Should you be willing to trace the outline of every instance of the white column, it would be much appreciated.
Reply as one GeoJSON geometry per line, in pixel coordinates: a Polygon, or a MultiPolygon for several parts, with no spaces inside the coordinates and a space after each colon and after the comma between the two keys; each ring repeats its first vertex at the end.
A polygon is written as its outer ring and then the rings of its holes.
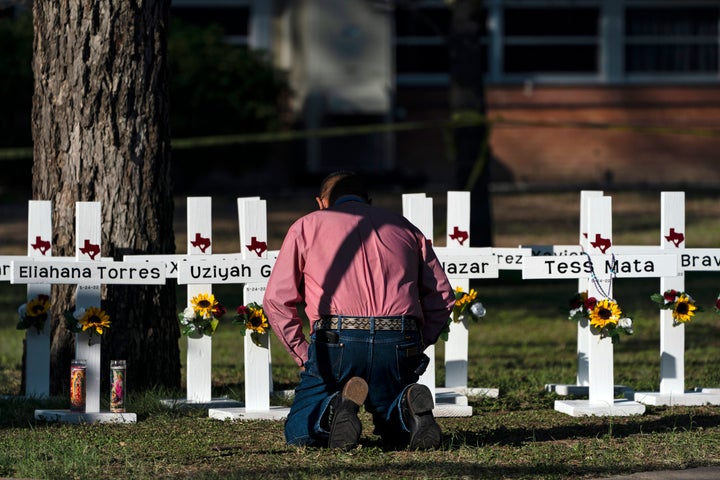
{"type": "MultiPolygon", "coordinates": [[[[97,202],[76,202],[76,259],[84,261],[100,261],[101,255],[101,204],[97,202]]],[[[101,342],[96,333],[91,338],[89,332],[85,331],[75,335],[75,358],[87,360],[86,379],[86,413],[95,413],[100,411],[101,342]]],[[[76,292],[76,309],[82,308],[101,307],[101,285],[78,285],[76,292]]]]}
{"type": "MultiPolygon", "coordinates": [[[[611,407],[614,403],[614,387],[613,346],[611,337],[602,338],[596,333],[592,333],[593,327],[588,328],[589,335],[588,344],[589,363],[588,367],[589,377],[589,402],[594,403],[604,403],[611,407]]],[[[589,226],[588,233],[588,253],[593,254],[611,253],[611,250],[605,252],[593,245],[598,238],[612,241],[612,199],[608,197],[597,197],[588,199],[589,226]]],[[[597,281],[589,281],[588,296],[600,300],[608,297],[612,298],[612,278],[601,271],[601,265],[595,265],[597,281]]]]}
{"type": "MultiPolygon", "coordinates": [[[[577,355],[578,367],[576,384],[579,386],[589,386],[589,363],[588,344],[589,338],[588,323],[587,319],[578,320],[577,339],[577,355]]],[[[600,197],[603,195],[603,191],[581,191],[580,202],[580,222],[579,243],[584,251],[588,252],[588,240],[587,242],[589,228],[588,199],[600,197]]],[[[588,278],[580,278],[578,281],[578,292],[583,292],[588,290],[588,278]]]]}
{"type": "MultiPolygon", "coordinates": [[[[26,369],[25,373],[26,383],[25,394],[29,397],[49,397],[50,338],[51,322],[49,314],[43,329],[40,333],[33,327],[26,329],[26,369]]],[[[29,257],[52,257],[52,203],[48,201],[29,201],[28,224],[28,240],[27,251],[29,257]]],[[[51,296],[51,284],[27,284],[27,300],[29,301],[39,295],[51,296]]]]}
{"type": "MultiPolygon", "coordinates": [[[[255,412],[266,411],[270,410],[270,393],[272,384],[271,375],[271,364],[269,334],[261,336],[263,345],[259,346],[252,342],[251,331],[247,331],[244,340],[245,407],[247,412],[255,412]]],[[[240,232],[240,246],[243,258],[267,258],[267,231],[266,200],[251,199],[237,198],[240,232]]],[[[243,287],[243,301],[245,305],[254,302],[261,305],[266,287],[266,283],[249,283],[243,287]]]]}
{"type": "MultiPolygon", "coordinates": [[[[445,387],[452,388],[467,388],[468,356],[468,345],[469,341],[468,320],[466,319],[460,322],[451,322],[448,338],[445,347],[445,387]]],[[[446,241],[448,247],[461,248],[470,248],[470,192],[464,191],[449,191],[447,195],[447,232],[446,241]]],[[[464,292],[469,292],[469,279],[455,279],[451,281],[453,288],[461,287],[464,292]]]]}
{"type": "MultiPolygon", "coordinates": [[[[187,337],[187,352],[186,379],[187,399],[188,403],[206,403],[212,401],[212,337],[204,335],[193,337],[187,337]]],[[[212,253],[212,205],[210,197],[187,197],[187,255],[208,255],[212,253]]],[[[212,284],[187,284],[187,305],[190,306],[191,299],[198,294],[203,293],[212,294],[212,284]]]]}
{"type": "MultiPolygon", "coordinates": [[[[685,394],[684,373],[685,330],[685,324],[673,325],[672,311],[668,309],[661,309],[660,314],[660,394],[685,394]]],[[[660,242],[663,251],[675,251],[685,248],[685,241],[677,246],[665,237],[672,231],[679,232],[685,232],[685,223],[684,192],[661,192],[661,235],[660,242]]],[[[685,280],[684,271],[673,277],[660,277],[660,293],[670,289],[685,291],[685,280]]]]}
{"type": "MultiPolygon", "coordinates": [[[[433,238],[433,200],[424,194],[402,194],[403,213],[431,242],[433,238]]],[[[433,345],[426,348],[425,353],[430,359],[428,366],[424,374],[420,376],[418,383],[425,385],[429,388],[434,399],[436,396],[436,388],[435,371],[436,367],[435,358],[435,346],[433,345]]]]}

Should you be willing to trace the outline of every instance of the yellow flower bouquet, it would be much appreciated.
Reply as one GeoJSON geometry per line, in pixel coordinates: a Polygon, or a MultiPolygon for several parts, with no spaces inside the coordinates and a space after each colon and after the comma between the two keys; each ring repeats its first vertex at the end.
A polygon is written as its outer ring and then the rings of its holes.
{"type": "Polygon", "coordinates": [[[694,300],[687,292],[677,291],[673,289],[669,289],[662,294],[655,293],[650,298],[658,304],[660,309],[672,309],[673,326],[690,322],[695,313],[702,311],[702,308],[696,305],[694,300]]]}
{"type": "Polygon", "coordinates": [[[589,320],[589,325],[599,334],[601,338],[611,337],[613,343],[618,343],[620,339],[620,334],[632,335],[634,333],[632,319],[624,316],[619,304],[613,299],[603,299],[599,300],[594,297],[588,297],[586,292],[579,292],[570,299],[570,313],[568,318],[571,320],[579,320],[584,318],[589,320]]]}
{"type": "Polygon", "coordinates": [[[40,294],[30,300],[26,303],[21,305],[18,310],[19,319],[16,328],[19,330],[27,329],[31,327],[35,327],[38,333],[42,332],[49,314],[50,304],[49,296],[40,294]]]}
{"type": "Polygon", "coordinates": [[[98,307],[93,306],[86,309],[81,307],[65,313],[65,317],[68,330],[77,333],[88,331],[89,334],[88,345],[92,344],[92,338],[94,334],[101,336],[110,327],[111,323],[109,316],[105,311],[98,307]]]}
{"type": "Polygon", "coordinates": [[[233,319],[233,323],[241,326],[241,330],[243,337],[249,329],[253,343],[258,346],[263,346],[261,339],[261,335],[265,334],[271,329],[267,318],[261,305],[253,302],[247,305],[241,305],[237,307],[236,314],[233,319]]]}
{"type": "Polygon", "coordinates": [[[186,336],[204,335],[211,336],[216,330],[219,324],[219,319],[226,313],[226,309],[222,304],[218,302],[214,295],[210,293],[200,293],[192,298],[188,307],[182,312],[177,315],[182,329],[181,333],[186,336]]]}

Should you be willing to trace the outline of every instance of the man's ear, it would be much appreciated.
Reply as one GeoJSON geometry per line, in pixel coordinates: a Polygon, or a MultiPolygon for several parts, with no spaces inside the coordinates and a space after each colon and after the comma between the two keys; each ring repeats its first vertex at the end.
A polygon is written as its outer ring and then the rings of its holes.
{"type": "Polygon", "coordinates": [[[319,197],[315,197],[315,199],[317,203],[320,210],[323,210],[328,208],[327,200],[323,199],[319,197]]]}

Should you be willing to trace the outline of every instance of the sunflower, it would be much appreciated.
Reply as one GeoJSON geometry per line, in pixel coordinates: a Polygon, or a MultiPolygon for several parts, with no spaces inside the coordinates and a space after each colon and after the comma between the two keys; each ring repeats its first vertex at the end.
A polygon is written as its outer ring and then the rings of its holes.
{"type": "Polygon", "coordinates": [[[262,308],[249,307],[248,309],[249,311],[247,315],[246,328],[255,332],[262,334],[269,328],[269,324],[266,316],[262,308]]]}
{"type": "Polygon", "coordinates": [[[456,300],[455,305],[455,309],[460,312],[464,309],[465,306],[470,304],[477,299],[477,292],[473,289],[466,293],[462,289],[461,287],[457,287],[455,292],[456,300]]]}
{"type": "Polygon", "coordinates": [[[91,334],[94,331],[99,335],[102,335],[105,329],[110,327],[109,315],[101,309],[96,307],[89,307],[78,321],[82,327],[82,331],[91,330],[91,334]]]}
{"type": "Polygon", "coordinates": [[[212,317],[216,309],[217,309],[218,303],[213,294],[201,293],[191,299],[191,305],[195,312],[203,318],[208,318],[212,317]]]}
{"type": "Polygon", "coordinates": [[[41,294],[29,300],[26,304],[21,305],[18,310],[19,320],[16,328],[20,330],[29,328],[33,325],[39,333],[43,330],[49,313],[50,305],[50,300],[48,295],[41,294]]]}
{"type": "Polygon", "coordinates": [[[614,300],[604,299],[597,302],[594,307],[589,313],[590,325],[595,327],[600,330],[602,330],[611,325],[617,325],[622,313],[622,312],[618,305],[614,300]]]}
{"type": "Polygon", "coordinates": [[[25,310],[27,316],[32,317],[36,317],[47,314],[50,307],[50,303],[48,295],[40,295],[27,302],[25,310]]]}
{"type": "Polygon", "coordinates": [[[686,294],[681,294],[677,297],[672,313],[672,317],[676,323],[684,323],[690,321],[695,314],[697,307],[692,297],[686,294]]]}

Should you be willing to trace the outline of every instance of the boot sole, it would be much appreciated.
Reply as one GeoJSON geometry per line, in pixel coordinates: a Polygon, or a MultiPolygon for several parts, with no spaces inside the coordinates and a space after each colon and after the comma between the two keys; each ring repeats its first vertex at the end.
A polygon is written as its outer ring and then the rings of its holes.
{"type": "Polygon", "coordinates": [[[368,390],[368,385],[364,380],[358,377],[353,377],[346,384],[341,393],[341,405],[336,414],[331,427],[328,444],[328,448],[347,450],[354,448],[358,443],[362,430],[362,425],[357,415],[358,407],[363,404],[367,396],[368,390]]]}
{"type": "Polygon", "coordinates": [[[341,393],[341,397],[346,400],[350,400],[358,406],[362,405],[364,403],[368,393],[369,388],[367,383],[361,377],[352,377],[345,385],[341,393]]]}
{"type": "Polygon", "coordinates": [[[412,430],[408,448],[412,450],[426,450],[435,449],[439,447],[441,443],[441,430],[434,417],[432,411],[434,407],[434,402],[431,392],[424,386],[418,385],[410,388],[406,394],[408,407],[412,415],[415,426],[412,430]]]}

